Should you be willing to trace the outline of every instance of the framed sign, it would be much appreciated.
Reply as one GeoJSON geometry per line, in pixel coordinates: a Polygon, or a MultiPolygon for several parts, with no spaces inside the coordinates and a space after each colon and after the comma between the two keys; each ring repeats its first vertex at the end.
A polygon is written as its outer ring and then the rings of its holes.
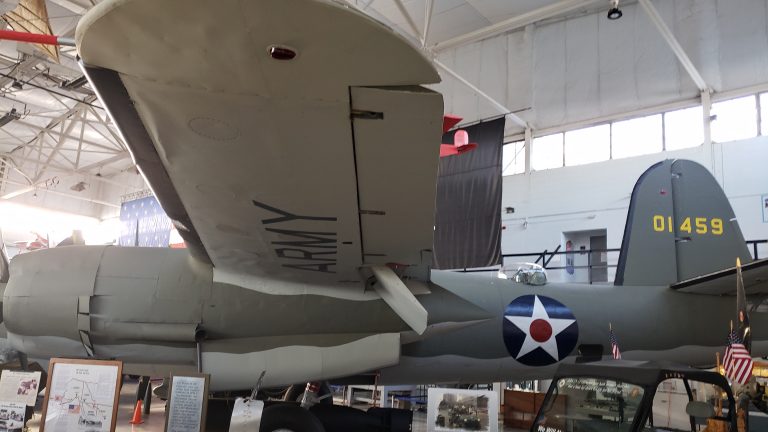
{"type": "Polygon", "coordinates": [[[26,372],[28,371],[21,371],[3,370],[0,376],[0,401],[11,402],[18,402],[26,404],[28,406],[34,406],[39,392],[41,375],[41,371],[26,372]]]}
{"type": "Polygon", "coordinates": [[[64,432],[82,430],[105,432],[115,432],[122,366],[122,361],[54,358],[50,360],[49,371],[40,427],[40,432],[64,432]]]}
{"type": "Polygon", "coordinates": [[[168,409],[166,415],[165,432],[200,432],[205,430],[205,424],[207,407],[209,380],[209,374],[186,374],[184,375],[172,375],[170,380],[168,409]]]}
{"type": "Polygon", "coordinates": [[[428,388],[427,432],[498,432],[498,413],[499,409],[498,394],[494,391],[469,390],[448,388],[428,388]]]}

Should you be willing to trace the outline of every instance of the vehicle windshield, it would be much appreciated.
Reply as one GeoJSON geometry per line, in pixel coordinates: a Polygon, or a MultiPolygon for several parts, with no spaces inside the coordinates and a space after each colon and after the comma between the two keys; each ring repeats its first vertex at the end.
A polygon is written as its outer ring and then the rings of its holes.
{"type": "Polygon", "coordinates": [[[615,380],[598,378],[577,377],[557,379],[555,389],[548,394],[542,409],[531,430],[538,432],[620,431],[629,431],[644,394],[643,387],[615,380]]]}
{"type": "Polygon", "coordinates": [[[643,431],[675,431],[710,430],[727,431],[730,426],[729,422],[730,416],[727,399],[727,395],[723,389],[716,385],[692,380],[688,380],[688,389],[682,379],[668,379],[659,383],[653,400],[652,411],[644,427],[643,431]]]}

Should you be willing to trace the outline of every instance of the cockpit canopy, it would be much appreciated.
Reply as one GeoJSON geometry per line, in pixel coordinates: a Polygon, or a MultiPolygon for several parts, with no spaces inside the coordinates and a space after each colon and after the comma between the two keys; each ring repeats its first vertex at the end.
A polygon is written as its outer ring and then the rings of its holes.
{"type": "Polygon", "coordinates": [[[547,282],[547,277],[545,269],[540,265],[532,263],[514,263],[503,266],[499,271],[499,278],[510,279],[518,283],[523,283],[528,285],[537,286],[545,285],[547,282]]]}

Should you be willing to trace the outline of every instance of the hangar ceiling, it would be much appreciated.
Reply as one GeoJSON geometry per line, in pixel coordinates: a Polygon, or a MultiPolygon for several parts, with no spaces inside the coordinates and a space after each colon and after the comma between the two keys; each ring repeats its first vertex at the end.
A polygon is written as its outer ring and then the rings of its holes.
{"type": "MultiPolygon", "coordinates": [[[[101,207],[117,203],[113,200],[104,201],[104,185],[115,187],[124,193],[137,190],[136,181],[131,181],[121,189],[123,174],[134,170],[130,155],[100,102],[82,76],[76,62],[76,53],[73,48],[61,48],[57,62],[36,46],[2,40],[0,47],[0,170],[5,181],[0,192],[0,199],[29,200],[28,195],[56,195],[57,199],[42,204],[64,210],[72,208],[66,201],[81,201],[73,211],[94,216],[102,215],[101,207]],[[83,207],[83,202],[93,204],[83,207]]],[[[507,0],[348,0],[350,5],[386,23],[409,39],[431,51],[462,45],[478,38],[478,30],[485,37],[540,20],[571,13],[585,13],[597,3],[593,0],[524,0],[511,2],[507,0]]],[[[73,38],[78,19],[99,0],[45,0],[52,34],[73,38]]],[[[0,12],[4,14],[35,3],[35,0],[1,0],[0,12]]],[[[35,21],[26,16],[29,23],[35,21]]]]}
{"type": "MultiPolygon", "coordinates": [[[[472,120],[508,112],[508,136],[526,128],[550,128],[559,123],[580,121],[582,112],[591,119],[612,112],[653,105],[638,96],[635,106],[621,105],[626,99],[619,90],[622,101],[606,101],[605,86],[615,82],[618,89],[633,88],[622,84],[630,68],[643,72],[656,63],[667,65],[646,79],[656,83],[681,65],[656,27],[639,10],[638,1],[621,1],[622,10],[635,10],[634,17],[622,18],[623,29],[605,31],[608,0],[343,0],[355,8],[387,24],[419,46],[436,62],[445,82],[436,87],[446,95],[446,109],[472,120]],[[615,61],[628,60],[614,81],[606,80],[615,64],[606,64],[607,56],[597,51],[622,53],[615,61]],[[622,46],[611,46],[611,41],[623,38],[634,47],[635,58],[622,46]],[[569,92],[593,92],[575,99],[569,92]],[[528,34],[532,24],[543,30],[528,34]],[[569,112],[559,113],[567,105],[569,112]]],[[[135,179],[135,167],[114,126],[77,67],[74,48],[62,48],[57,62],[33,45],[4,41],[0,43],[0,162],[3,181],[0,197],[97,217],[114,212],[120,195],[143,189],[143,184],[135,179]],[[48,196],[46,200],[32,202],[30,196],[48,196]]],[[[734,4],[717,0],[681,0],[674,2],[653,2],[689,51],[693,52],[695,64],[703,58],[723,70],[716,60],[725,56],[707,48],[715,38],[706,24],[722,22],[734,4]]],[[[32,2],[45,2],[52,34],[72,38],[79,18],[100,0],[0,0],[0,14],[32,2]]],[[[682,85],[650,88],[654,103],[698,95],[697,87],[684,71],[675,75],[682,85]]],[[[740,78],[722,87],[734,88],[756,80],[740,78]]],[[[713,79],[707,63],[703,75],[716,89],[720,79],[713,79]]],[[[721,52],[739,52],[722,46],[730,33],[720,37],[721,52]]],[[[763,9],[768,9],[763,0],[749,2],[763,9]]],[[[741,40],[731,38],[735,47],[741,40]]]]}

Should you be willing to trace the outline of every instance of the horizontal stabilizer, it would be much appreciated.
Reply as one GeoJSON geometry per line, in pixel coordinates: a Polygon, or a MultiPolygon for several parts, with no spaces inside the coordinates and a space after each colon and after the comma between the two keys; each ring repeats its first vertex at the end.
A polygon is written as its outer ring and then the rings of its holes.
{"type": "Polygon", "coordinates": [[[374,284],[374,288],[379,295],[395,312],[407,324],[419,335],[423,334],[427,327],[428,313],[394,271],[390,268],[386,266],[371,266],[370,268],[378,282],[374,284]]]}
{"type": "MultiPolygon", "coordinates": [[[[726,269],[683,281],[672,285],[671,288],[683,292],[696,294],[717,295],[736,295],[736,267],[726,269]]],[[[768,294],[768,260],[758,260],[741,266],[746,295],[768,294]]]]}

